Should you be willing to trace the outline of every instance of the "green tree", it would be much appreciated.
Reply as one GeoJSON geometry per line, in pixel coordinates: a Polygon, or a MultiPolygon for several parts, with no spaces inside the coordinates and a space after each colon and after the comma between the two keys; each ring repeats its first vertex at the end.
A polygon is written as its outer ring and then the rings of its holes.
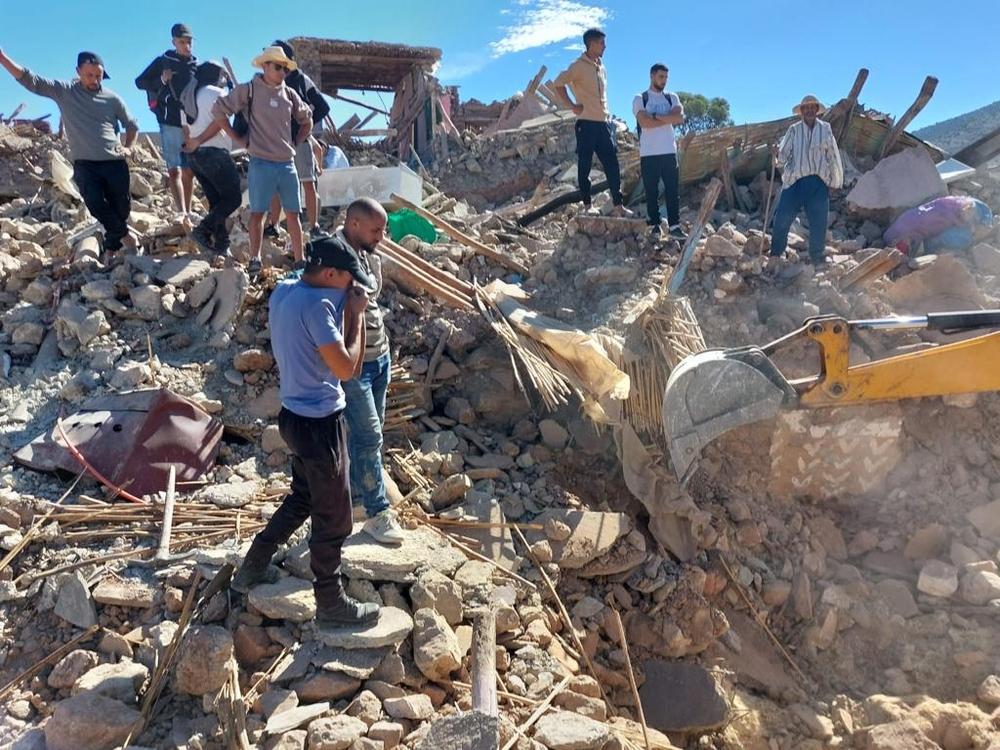
{"type": "Polygon", "coordinates": [[[681,135],[690,132],[700,133],[716,128],[732,126],[733,122],[730,116],[730,105],[726,99],[719,97],[709,99],[703,95],[687,92],[678,92],[678,96],[684,108],[685,114],[685,123],[675,128],[681,135]]]}

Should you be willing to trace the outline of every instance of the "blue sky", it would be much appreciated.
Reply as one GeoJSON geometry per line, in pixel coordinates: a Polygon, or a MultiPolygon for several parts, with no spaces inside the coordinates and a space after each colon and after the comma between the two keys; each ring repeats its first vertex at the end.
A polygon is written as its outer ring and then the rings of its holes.
{"type": "MultiPolygon", "coordinates": [[[[631,98],[647,84],[649,64],[663,61],[671,68],[670,88],[728,98],[737,124],[785,116],[805,92],[814,93],[829,104],[847,93],[860,66],[871,71],[861,102],[896,116],[908,108],[928,73],[941,79],[935,96],[911,128],[932,124],[1000,99],[997,76],[1000,65],[1000,1],[976,0],[952,4],[922,0],[899,2],[849,0],[833,3],[792,0],[727,0],[670,4],[641,0],[483,0],[415,2],[339,3],[304,0],[294,3],[255,0],[192,3],[46,0],[38,5],[4,0],[4,22],[0,45],[15,60],[51,77],[72,77],[76,51],[91,48],[103,55],[112,78],[110,86],[124,96],[146,130],[156,126],[132,80],[151,58],[169,46],[169,27],[180,20],[194,28],[196,53],[200,58],[228,56],[240,77],[250,75],[250,59],[272,38],[303,35],[355,40],[381,40],[442,48],[441,81],[460,85],[463,98],[500,99],[522,89],[543,63],[552,78],[579,53],[581,30],[596,22],[608,32],[607,68],[611,109],[631,120],[631,98]]],[[[0,112],[7,113],[26,100],[25,117],[54,112],[53,105],[25,91],[0,70],[0,112]]],[[[341,123],[355,110],[348,105],[335,107],[334,120],[341,123]]],[[[378,117],[368,127],[385,127],[378,117]]],[[[363,96],[378,104],[377,94],[363,96]]]]}

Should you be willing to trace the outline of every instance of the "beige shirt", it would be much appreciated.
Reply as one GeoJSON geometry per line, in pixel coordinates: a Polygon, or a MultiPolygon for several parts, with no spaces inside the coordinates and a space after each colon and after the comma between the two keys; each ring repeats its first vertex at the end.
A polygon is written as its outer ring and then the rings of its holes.
{"type": "Polygon", "coordinates": [[[249,110],[249,142],[247,150],[251,156],[274,162],[292,161],[295,154],[295,145],[293,141],[292,122],[302,125],[311,122],[311,110],[295,92],[283,83],[279,86],[269,86],[258,73],[250,82],[238,85],[226,96],[219,97],[212,109],[214,118],[226,117],[249,110]],[[253,97],[250,103],[250,89],[253,85],[253,97]]]}
{"type": "Polygon", "coordinates": [[[601,60],[594,61],[583,54],[555,79],[554,84],[558,86],[569,86],[578,104],[583,105],[583,111],[577,119],[604,122],[610,118],[606,92],[606,72],[601,60]]]}

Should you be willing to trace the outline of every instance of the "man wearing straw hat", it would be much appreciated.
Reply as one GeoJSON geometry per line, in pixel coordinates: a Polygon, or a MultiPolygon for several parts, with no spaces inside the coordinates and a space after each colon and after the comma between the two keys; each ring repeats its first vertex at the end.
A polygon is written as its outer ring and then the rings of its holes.
{"type": "Polygon", "coordinates": [[[269,46],[253,60],[253,65],[263,70],[249,81],[240,85],[227,95],[219,98],[213,107],[213,117],[236,143],[245,143],[251,157],[248,176],[250,215],[249,233],[251,257],[247,270],[254,276],[261,270],[261,252],[264,218],[273,194],[278,193],[283,208],[296,262],[303,261],[303,239],[299,216],[300,207],[299,182],[294,160],[297,145],[308,139],[312,126],[311,108],[285,83],[285,76],[297,67],[280,46],[269,46]],[[227,118],[241,112],[249,125],[246,133],[236,133],[227,118]]]}
{"type": "Polygon", "coordinates": [[[815,96],[806,95],[792,111],[801,118],[790,127],[777,147],[772,147],[772,153],[777,165],[782,171],[782,188],[773,219],[771,250],[771,257],[780,257],[785,251],[788,233],[795,216],[804,207],[809,224],[809,257],[814,266],[823,266],[827,261],[825,254],[825,240],[829,209],[829,190],[842,187],[844,170],[838,146],[829,123],[818,118],[826,109],[815,96]]]}

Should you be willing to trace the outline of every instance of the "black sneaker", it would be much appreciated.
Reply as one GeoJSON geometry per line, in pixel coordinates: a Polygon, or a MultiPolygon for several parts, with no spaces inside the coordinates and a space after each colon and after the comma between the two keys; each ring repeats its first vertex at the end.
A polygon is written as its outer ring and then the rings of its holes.
{"type": "Polygon", "coordinates": [[[380,612],[380,606],[374,603],[357,601],[343,592],[333,605],[318,606],[315,621],[317,628],[332,628],[362,625],[372,623],[378,619],[380,612]]]}
{"type": "Polygon", "coordinates": [[[270,564],[272,554],[271,549],[254,542],[248,551],[239,569],[233,578],[230,587],[237,592],[245,594],[251,588],[257,585],[276,582],[280,577],[280,570],[275,566],[270,564]]]}
{"type": "Polygon", "coordinates": [[[261,273],[262,267],[262,261],[258,258],[254,258],[249,261],[247,265],[247,271],[251,278],[256,278],[261,273]]]}
{"type": "Polygon", "coordinates": [[[316,238],[326,236],[327,232],[319,227],[317,224],[309,229],[308,235],[312,238],[316,238]]]}
{"type": "Polygon", "coordinates": [[[263,231],[263,236],[272,239],[278,239],[279,235],[278,230],[276,226],[272,224],[268,224],[263,231]]]}
{"type": "Polygon", "coordinates": [[[661,228],[658,223],[654,225],[650,226],[649,233],[650,238],[654,241],[660,241],[662,232],[661,228]]]}
{"type": "Polygon", "coordinates": [[[678,225],[674,225],[669,228],[669,236],[673,239],[682,240],[682,241],[687,239],[687,236],[679,224],[678,225]]]}
{"type": "Polygon", "coordinates": [[[200,248],[206,252],[213,254],[217,253],[218,250],[209,231],[203,227],[199,225],[191,233],[191,237],[200,248]]]}

